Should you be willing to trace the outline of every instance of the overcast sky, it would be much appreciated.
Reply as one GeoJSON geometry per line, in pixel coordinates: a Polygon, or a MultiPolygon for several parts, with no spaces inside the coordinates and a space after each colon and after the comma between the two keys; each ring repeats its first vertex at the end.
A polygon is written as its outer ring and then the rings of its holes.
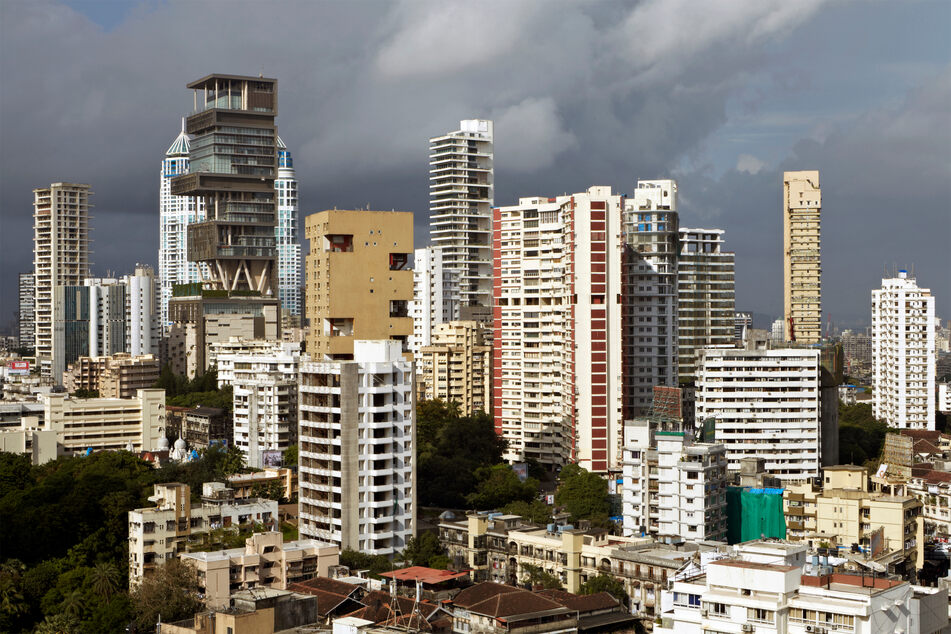
{"type": "Polygon", "coordinates": [[[60,180],[93,185],[93,274],[130,272],[136,262],[157,264],[159,164],[192,104],[185,83],[210,73],[261,74],[279,79],[279,132],[296,159],[302,215],[336,206],[415,211],[417,247],[428,242],[428,138],[457,128],[460,118],[493,118],[496,132],[496,205],[516,204],[518,196],[563,194],[602,184],[630,193],[638,179],[675,177],[679,184],[681,225],[725,228],[728,248],[736,252],[737,308],[777,317],[782,311],[781,171],[818,168],[823,192],[823,310],[842,326],[869,322],[869,291],[879,285],[885,267],[914,267],[920,285],[932,288],[941,317],[951,319],[951,2],[826,2],[815,0],[584,2],[393,2],[89,1],[1,0],[0,11],[0,325],[16,310],[16,274],[32,269],[32,189],[60,180]]]}

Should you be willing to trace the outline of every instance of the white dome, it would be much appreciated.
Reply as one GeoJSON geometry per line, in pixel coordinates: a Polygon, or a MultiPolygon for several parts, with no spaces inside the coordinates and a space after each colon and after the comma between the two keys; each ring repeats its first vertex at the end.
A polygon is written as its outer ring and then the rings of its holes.
{"type": "Polygon", "coordinates": [[[184,451],[186,448],[186,442],[181,438],[180,438],[175,441],[174,446],[175,450],[180,451],[184,451]]]}
{"type": "Polygon", "coordinates": [[[166,437],[162,437],[158,440],[157,449],[160,451],[169,450],[169,442],[166,437]]]}

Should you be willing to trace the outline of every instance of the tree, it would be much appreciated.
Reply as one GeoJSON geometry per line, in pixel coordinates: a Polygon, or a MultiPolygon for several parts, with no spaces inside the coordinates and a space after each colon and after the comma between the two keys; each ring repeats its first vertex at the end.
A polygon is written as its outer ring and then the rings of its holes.
{"type": "Polygon", "coordinates": [[[622,582],[614,576],[601,573],[596,576],[590,578],[580,586],[579,594],[586,595],[595,594],[601,592],[606,592],[610,594],[623,605],[627,607],[629,603],[629,596],[626,591],[622,582]]]}
{"type": "Polygon", "coordinates": [[[33,634],[75,634],[79,632],[79,626],[77,621],[63,614],[58,614],[46,617],[46,619],[36,627],[33,634]]]}
{"type": "Polygon", "coordinates": [[[534,589],[540,586],[543,589],[563,589],[563,585],[558,577],[546,571],[541,567],[526,563],[519,565],[523,574],[522,582],[530,589],[534,589]]]}
{"type": "Polygon", "coordinates": [[[203,605],[198,597],[198,579],[196,570],[179,559],[171,559],[156,569],[152,576],[146,577],[132,593],[132,604],[135,615],[135,624],[143,630],[153,630],[160,616],[163,622],[170,622],[187,618],[200,610],[203,605]]]}
{"type": "Polygon", "coordinates": [[[289,446],[283,453],[283,467],[292,467],[298,465],[298,459],[299,449],[297,443],[289,446]]]}
{"type": "Polygon", "coordinates": [[[887,424],[874,418],[872,407],[870,403],[859,403],[852,405],[844,405],[840,400],[839,407],[839,464],[853,464],[862,465],[873,461],[877,461],[881,454],[884,444],[885,436],[888,431],[887,424]]]}
{"type": "Polygon", "coordinates": [[[528,502],[519,500],[511,502],[506,505],[501,509],[503,513],[509,514],[518,515],[533,523],[540,524],[548,524],[551,520],[552,515],[550,507],[540,500],[535,500],[528,502]]]}
{"type": "Polygon", "coordinates": [[[607,489],[607,482],[601,477],[584,469],[576,464],[569,464],[562,468],[559,478],[559,484],[555,497],[556,504],[564,506],[571,515],[573,521],[602,516],[606,517],[610,510],[607,489]]]}
{"type": "Polygon", "coordinates": [[[59,610],[69,618],[79,621],[85,609],[85,604],[82,590],[76,589],[66,596],[59,610]]]}
{"type": "Polygon", "coordinates": [[[251,491],[251,496],[279,501],[284,500],[284,488],[279,481],[273,480],[265,483],[261,482],[253,485],[251,491]]]}
{"type": "Polygon", "coordinates": [[[530,478],[524,482],[520,481],[517,475],[509,465],[499,464],[491,467],[481,467],[475,472],[478,483],[476,491],[466,496],[466,501],[470,507],[479,510],[497,509],[513,501],[530,502],[538,492],[538,481],[530,478]]]}
{"type": "Polygon", "coordinates": [[[346,549],[340,555],[339,561],[341,565],[347,566],[351,571],[360,570],[367,570],[372,577],[376,578],[380,578],[380,573],[393,570],[393,564],[386,556],[380,555],[371,555],[350,549],[346,549]]]}
{"type": "Polygon", "coordinates": [[[439,558],[446,558],[446,568],[449,561],[445,549],[441,546],[437,537],[433,532],[424,532],[408,541],[404,550],[401,555],[403,560],[414,565],[430,567],[434,567],[433,562],[439,558]]]}
{"type": "Polygon", "coordinates": [[[119,589],[121,581],[120,576],[115,564],[109,562],[107,563],[99,563],[92,569],[89,575],[92,590],[101,597],[108,599],[119,589]]]}

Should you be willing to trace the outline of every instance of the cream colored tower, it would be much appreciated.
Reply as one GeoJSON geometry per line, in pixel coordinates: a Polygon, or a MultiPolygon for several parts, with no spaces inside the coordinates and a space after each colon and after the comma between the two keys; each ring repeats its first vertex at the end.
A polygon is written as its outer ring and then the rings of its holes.
{"type": "Polygon", "coordinates": [[[821,259],[820,255],[821,211],[821,194],[818,171],[784,172],[783,210],[784,304],[784,340],[806,343],[818,343],[821,338],[821,259]]]}
{"type": "Polygon", "coordinates": [[[410,263],[413,253],[413,214],[408,212],[329,210],[306,216],[305,233],[311,247],[307,258],[306,315],[310,322],[310,332],[306,344],[306,352],[315,360],[322,360],[326,357],[336,360],[352,359],[354,339],[390,339],[402,341],[404,353],[409,350],[409,339],[413,333],[413,322],[408,305],[413,299],[413,273],[410,263]]]}

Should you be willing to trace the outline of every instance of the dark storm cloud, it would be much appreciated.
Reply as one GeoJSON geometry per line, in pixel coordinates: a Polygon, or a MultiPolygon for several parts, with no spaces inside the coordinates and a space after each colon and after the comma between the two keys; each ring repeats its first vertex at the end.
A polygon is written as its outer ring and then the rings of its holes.
{"type": "MultiPolygon", "coordinates": [[[[576,191],[598,183],[629,192],[637,178],[658,178],[678,172],[686,224],[723,224],[739,263],[738,285],[742,305],[761,312],[775,311],[779,270],[779,182],[777,172],[751,154],[740,165],[757,173],[684,169],[685,160],[703,155],[705,144],[727,122],[730,99],[753,79],[770,76],[768,51],[820,17],[823,2],[697,2],[670,0],[627,4],[548,2],[262,3],[173,1],[141,8],[107,32],[72,9],[48,2],[0,3],[0,209],[2,213],[2,318],[15,308],[15,274],[31,269],[31,188],[62,180],[90,182],[96,194],[93,226],[95,272],[128,270],[136,261],[155,262],[158,254],[158,164],[192,103],[184,83],[211,72],[262,74],[280,79],[279,130],[295,156],[303,214],[334,206],[408,209],[417,213],[417,245],[426,242],[427,138],[454,129],[461,118],[488,117],[496,121],[496,203],[511,204],[520,196],[576,191]]],[[[888,261],[920,256],[917,268],[947,266],[947,251],[936,246],[935,237],[948,230],[948,146],[940,147],[940,134],[922,136],[913,124],[929,93],[909,95],[906,122],[890,127],[888,141],[875,141],[889,114],[874,104],[854,103],[856,113],[870,112],[866,123],[828,131],[822,143],[785,148],[789,169],[821,168],[825,202],[837,216],[877,227],[895,204],[935,224],[918,245],[908,238],[888,261]],[[877,196],[872,193],[887,180],[916,182],[916,188],[893,187],[877,196]],[[910,160],[875,156],[898,144],[910,160]]],[[[842,262],[869,262],[865,252],[885,249],[881,241],[866,245],[856,239],[885,240],[896,229],[837,228],[835,216],[826,220],[827,235],[842,236],[841,260],[825,246],[827,308],[853,313],[864,311],[870,276],[832,270],[842,262]]],[[[939,93],[931,105],[933,120],[948,108],[939,93]]],[[[947,294],[939,292],[939,311],[948,316],[947,294]]]]}

